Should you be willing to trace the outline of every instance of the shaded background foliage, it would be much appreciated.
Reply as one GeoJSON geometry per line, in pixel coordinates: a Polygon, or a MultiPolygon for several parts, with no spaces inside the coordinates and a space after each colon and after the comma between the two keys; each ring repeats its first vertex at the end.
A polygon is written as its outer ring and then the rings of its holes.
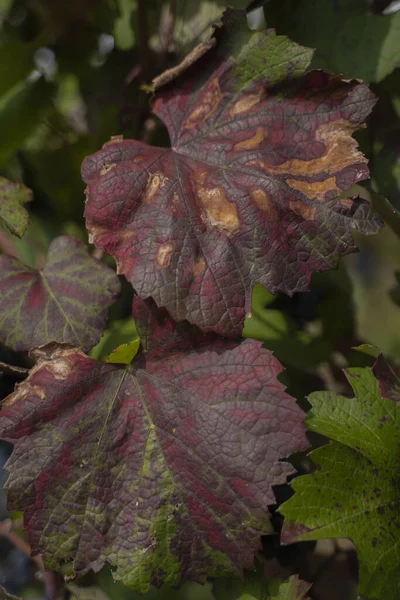
{"type": "MultiPolygon", "coordinates": [[[[20,241],[0,227],[0,251],[12,254],[33,268],[43,266],[49,244],[58,235],[72,235],[87,242],[83,219],[84,186],[79,172],[83,158],[97,150],[111,136],[120,133],[155,145],[168,146],[168,135],[163,125],[150,113],[146,86],[154,76],[174,65],[210,32],[210,24],[217,19],[226,5],[256,8],[248,17],[254,26],[264,23],[300,43],[316,48],[313,66],[369,82],[379,100],[366,129],[355,135],[370,162],[372,180],[352,191],[370,198],[373,192],[383,193],[395,207],[400,208],[400,13],[384,14],[389,4],[361,0],[295,0],[247,2],[243,0],[55,0],[0,0],[0,175],[29,187],[34,193],[29,208],[31,219],[27,233],[20,241]]],[[[400,360],[400,295],[397,274],[400,269],[400,244],[397,224],[390,219],[390,225],[371,238],[356,237],[361,252],[343,259],[338,270],[314,276],[310,293],[273,296],[257,284],[253,293],[253,318],[246,323],[245,335],[263,341],[287,368],[281,379],[305,410],[308,406],[304,395],[323,389],[349,394],[349,386],[340,369],[347,366],[360,366],[369,361],[353,347],[365,342],[377,345],[390,359],[400,360]]],[[[65,587],[59,574],[44,573],[40,561],[30,559],[20,514],[8,514],[3,495],[0,506],[0,583],[11,593],[38,598],[66,597],[132,600],[139,596],[113,581],[107,569],[65,587]]],[[[310,592],[311,598],[357,598],[357,561],[350,544],[339,541],[325,543],[304,543],[280,549],[276,538],[267,538],[259,558],[271,576],[299,572],[303,578],[316,582],[310,592]]],[[[127,284],[121,297],[113,307],[107,333],[91,355],[104,358],[117,345],[132,339],[131,292],[127,284]]],[[[205,600],[237,598],[240,591],[233,580],[203,587],[189,583],[178,590],[152,590],[145,598],[205,600]]],[[[0,360],[28,367],[28,357],[1,348],[0,360]]],[[[15,379],[5,373],[0,380],[2,397],[11,392],[15,379]]],[[[301,473],[309,471],[309,462],[303,455],[292,459],[301,473]]],[[[277,490],[278,502],[287,498],[291,492],[285,487],[277,490]]],[[[4,464],[11,446],[2,443],[0,460],[4,464]]],[[[314,446],[321,444],[320,436],[310,436],[314,446]]],[[[278,532],[281,518],[275,515],[275,524],[278,532]]]]}

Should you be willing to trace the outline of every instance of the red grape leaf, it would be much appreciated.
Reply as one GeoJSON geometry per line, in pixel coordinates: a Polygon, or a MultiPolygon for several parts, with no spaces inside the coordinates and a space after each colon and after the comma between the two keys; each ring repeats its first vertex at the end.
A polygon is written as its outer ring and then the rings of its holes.
{"type": "MultiPolygon", "coordinates": [[[[284,482],[292,467],[279,459],[307,447],[302,412],[277,379],[282,367],[269,351],[253,340],[236,342],[208,334],[203,344],[182,332],[169,344],[165,341],[171,334],[171,322],[165,320],[166,336],[148,307],[142,313],[160,335],[161,344],[147,352],[139,352],[130,366],[97,362],[73,347],[49,345],[35,351],[37,363],[28,376],[5,401],[0,416],[0,437],[14,444],[14,451],[6,466],[10,474],[7,483],[9,508],[22,510],[33,553],[43,553],[47,569],[59,569],[62,562],[73,562],[74,573],[79,576],[90,569],[99,570],[106,561],[116,568],[115,576],[142,593],[152,584],[176,584],[181,578],[203,581],[207,575],[220,575],[253,567],[253,553],[260,545],[260,534],[272,532],[267,506],[275,501],[272,486],[284,482]]],[[[147,340],[155,340],[154,332],[150,331],[147,340]]]]}
{"type": "Polygon", "coordinates": [[[216,43],[201,57],[155,94],[154,111],[165,123],[170,134],[171,148],[160,148],[116,136],[82,164],[82,175],[87,184],[86,222],[91,241],[115,258],[120,272],[126,275],[140,297],[153,297],[158,305],[166,307],[175,320],[187,319],[205,331],[213,330],[226,336],[241,335],[245,314],[250,311],[252,286],[258,281],[274,294],[278,289],[288,293],[307,289],[313,272],[334,267],[340,255],[356,250],[351,231],[356,228],[366,234],[377,231],[379,224],[366,201],[358,199],[338,199],[339,194],[369,174],[365,158],[358,150],[352,135],[364,122],[375,102],[374,96],[365,85],[316,71],[305,74],[313,52],[269,31],[251,32],[241,11],[227,10],[222,27],[215,32],[216,43]]]}
{"type": "Polygon", "coordinates": [[[15,350],[22,351],[53,341],[73,344],[87,350],[93,347],[99,340],[105,327],[109,308],[116,298],[120,290],[119,280],[111,269],[90,255],[85,244],[71,237],[62,236],[54,240],[50,246],[46,263],[43,269],[39,271],[26,266],[17,259],[6,255],[0,256],[0,341],[15,350]]]}

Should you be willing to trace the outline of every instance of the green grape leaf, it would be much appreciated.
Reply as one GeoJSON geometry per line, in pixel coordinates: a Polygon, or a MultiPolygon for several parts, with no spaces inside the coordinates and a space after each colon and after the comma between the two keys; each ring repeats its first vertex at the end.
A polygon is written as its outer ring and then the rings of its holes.
{"type": "MultiPolygon", "coordinates": [[[[350,538],[356,546],[360,567],[360,592],[368,597],[383,600],[397,600],[400,594],[399,561],[400,535],[400,405],[394,395],[396,375],[390,370],[391,380],[386,376],[384,382],[376,378],[372,368],[349,368],[345,374],[354,391],[355,397],[350,399],[330,392],[315,392],[309,398],[312,408],[307,422],[309,429],[331,438],[332,442],[310,453],[310,457],[317,467],[315,472],[295,479],[292,484],[296,494],[279,509],[286,519],[282,538],[284,542],[312,540],[327,538],[350,538]]],[[[383,372],[382,359],[374,367],[378,377],[383,372]]]]}
{"type": "Polygon", "coordinates": [[[28,226],[29,222],[29,215],[23,205],[32,200],[32,191],[22,184],[13,183],[0,176],[0,218],[6,225],[12,234],[22,237],[28,226]]]}
{"type": "Polygon", "coordinates": [[[112,322],[105,331],[101,339],[95,347],[91,350],[90,355],[91,357],[100,361],[108,362],[109,357],[119,348],[124,345],[136,344],[138,349],[140,345],[140,341],[136,326],[134,319],[131,317],[127,319],[122,319],[112,322]]]}
{"type": "Polygon", "coordinates": [[[296,575],[291,577],[290,577],[288,581],[282,583],[279,587],[277,593],[272,595],[269,600],[301,600],[305,599],[305,595],[312,585],[302,580],[300,580],[296,575]]]}
{"type": "Polygon", "coordinates": [[[350,78],[359,78],[367,82],[379,82],[396,68],[400,61],[400,46],[398,42],[400,35],[400,13],[386,16],[375,15],[368,11],[368,3],[364,0],[300,0],[292,3],[289,11],[283,2],[278,17],[275,2],[267,8],[267,25],[276,27],[279,33],[285,33],[297,42],[317,49],[311,66],[333,72],[340,73],[350,78]]]}
{"type": "Polygon", "coordinates": [[[141,340],[137,339],[130,342],[122,344],[112,351],[107,360],[108,363],[126,364],[130,364],[137,353],[139,349],[141,340]]]}

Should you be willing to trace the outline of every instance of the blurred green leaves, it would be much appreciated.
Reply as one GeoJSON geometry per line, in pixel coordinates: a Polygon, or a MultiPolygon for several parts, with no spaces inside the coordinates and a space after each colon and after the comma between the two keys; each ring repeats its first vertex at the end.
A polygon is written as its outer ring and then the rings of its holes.
{"type": "Polygon", "coordinates": [[[298,327],[290,316],[283,311],[275,308],[269,308],[276,298],[262,286],[258,283],[253,287],[252,304],[252,316],[246,319],[243,333],[243,337],[256,339],[263,342],[267,348],[273,350],[278,359],[286,366],[290,365],[300,369],[312,368],[329,359],[332,349],[330,344],[322,338],[321,333],[317,328],[307,330],[298,327]]]}
{"type": "Polygon", "coordinates": [[[368,82],[379,82],[400,64],[400,12],[387,16],[373,15],[368,8],[368,3],[363,0],[298,0],[282,2],[277,8],[275,1],[267,6],[267,26],[276,26],[278,33],[285,33],[299,43],[316,49],[312,66],[330,72],[343,74],[346,78],[358,78],[368,82]]]}

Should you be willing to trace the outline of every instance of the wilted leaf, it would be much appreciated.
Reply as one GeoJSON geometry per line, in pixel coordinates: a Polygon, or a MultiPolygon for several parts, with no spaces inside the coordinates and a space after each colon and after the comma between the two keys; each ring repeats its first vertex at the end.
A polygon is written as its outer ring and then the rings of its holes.
{"type": "Polygon", "coordinates": [[[73,238],[64,236],[55,239],[50,246],[47,261],[43,269],[38,271],[27,267],[15,258],[6,255],[0,256],[0,336],[3,343],[15,350],[27,350],[52,341],[75,344],[84,349],[89,349],[97,343],[105,327],[109,308],[118,295],[120,287],[118,279],[113,271],[96,259],[90,256],[86,245],[73,238]]]}
{"type": "MultiPolygon", "coordinates": [[[[160,328],[160,320],[155,318],[155,329],[148,331],[147,339],[152,343],[157,335],[164,344],[136,357],[132,365],[126,367],[97,362],[75,348],[53,345],[36,350],[37,363],[28,377],[5,402],[0,413],[0,437],[14,444],[14,451],[6,466],[10,474],[7,483],[9,508],[22,508],[33,553],[42,553],[48,569],[59,569],[62,563],[72,561],[76,575],[82,575],[91,568],[98,571],[106,561],[116,568],[114,576],[143,594],[151,583],[174,585],[182,578],[203,581],[207,575],[221,575],[253,567],[253,553],[260,545],[260,534],[272,531],[266,506],[275,500],[271,486],[284,482],[292,467],[279,459],[306,446],[302,412],[276,378],[282,368],[270,352],[252,339],[237,343],[199,334],[172,336],[170,321],[164,321],[166,334],[160,328]]],[[[137,323],[146,311],[137,310],[137,300],[133,309],[137,323]]]]}
{"type": "Polygon", "coordinates": [[[313,474],[302,476],[292,482],[296,494],[280,508],[286,520],[284,541],[297,541],[330,538],[350,538],[356,546],[360,568],[360,590],[363,595],[381,600],[397,600],[400,592],[400,580],[398,576],[398,554],[400,519],[399,505],[400,501],[400,405],[389,393],[386,398],[381,395],[378,382],[370,368],[351,368],[346,373],[356,397],[350,399],[328,392],[313,393],[309,398],[312,408],[308,423],[309,428],[331,438],[333,442],[310,453],[311,458],[318,468],[313,474]]]}
{"type": "Polygon", "coordinates": [[[0,219],[4,221],[11,233],[21,238],[29,224],[29,216],[23,205],[32,200],[32,191],[22,184],[13,183],[0,176],[0,219]]]}
{"type": "Polygon", "coordinates": [[[338,200],[339,193],[368,176],[366,160],[357,150],[352,134],[364,121],[375,101],[367,87],[319,72],[305,73],[313,53],[270,31],[250,32],[242,11],[227,11],[223,27],[215,33],[217,44],[169,85],[161,87],[156,96],[154,111],[168,126],[172,149],[152,147],[140,142],[113,138],[101,151],[86,159],[81,170],[87,185],[86,223],[93,243],[115,257],[120,272],[125,274],[140,297],[153,297],[159,306],[165,306],[176,320],[187,319],[205,331],[213,330],[228,337],[241,334],[245,313],[250,311],[252,286],[258,281],[272,293],[280,289],[288,293],[307,289],[313,271],[331,268],[336,265],[339,255],[355,250],[352,232],[356,227],[365,233],[375,232],[379,227],[367,203],[361,200],[338,200]]]}

